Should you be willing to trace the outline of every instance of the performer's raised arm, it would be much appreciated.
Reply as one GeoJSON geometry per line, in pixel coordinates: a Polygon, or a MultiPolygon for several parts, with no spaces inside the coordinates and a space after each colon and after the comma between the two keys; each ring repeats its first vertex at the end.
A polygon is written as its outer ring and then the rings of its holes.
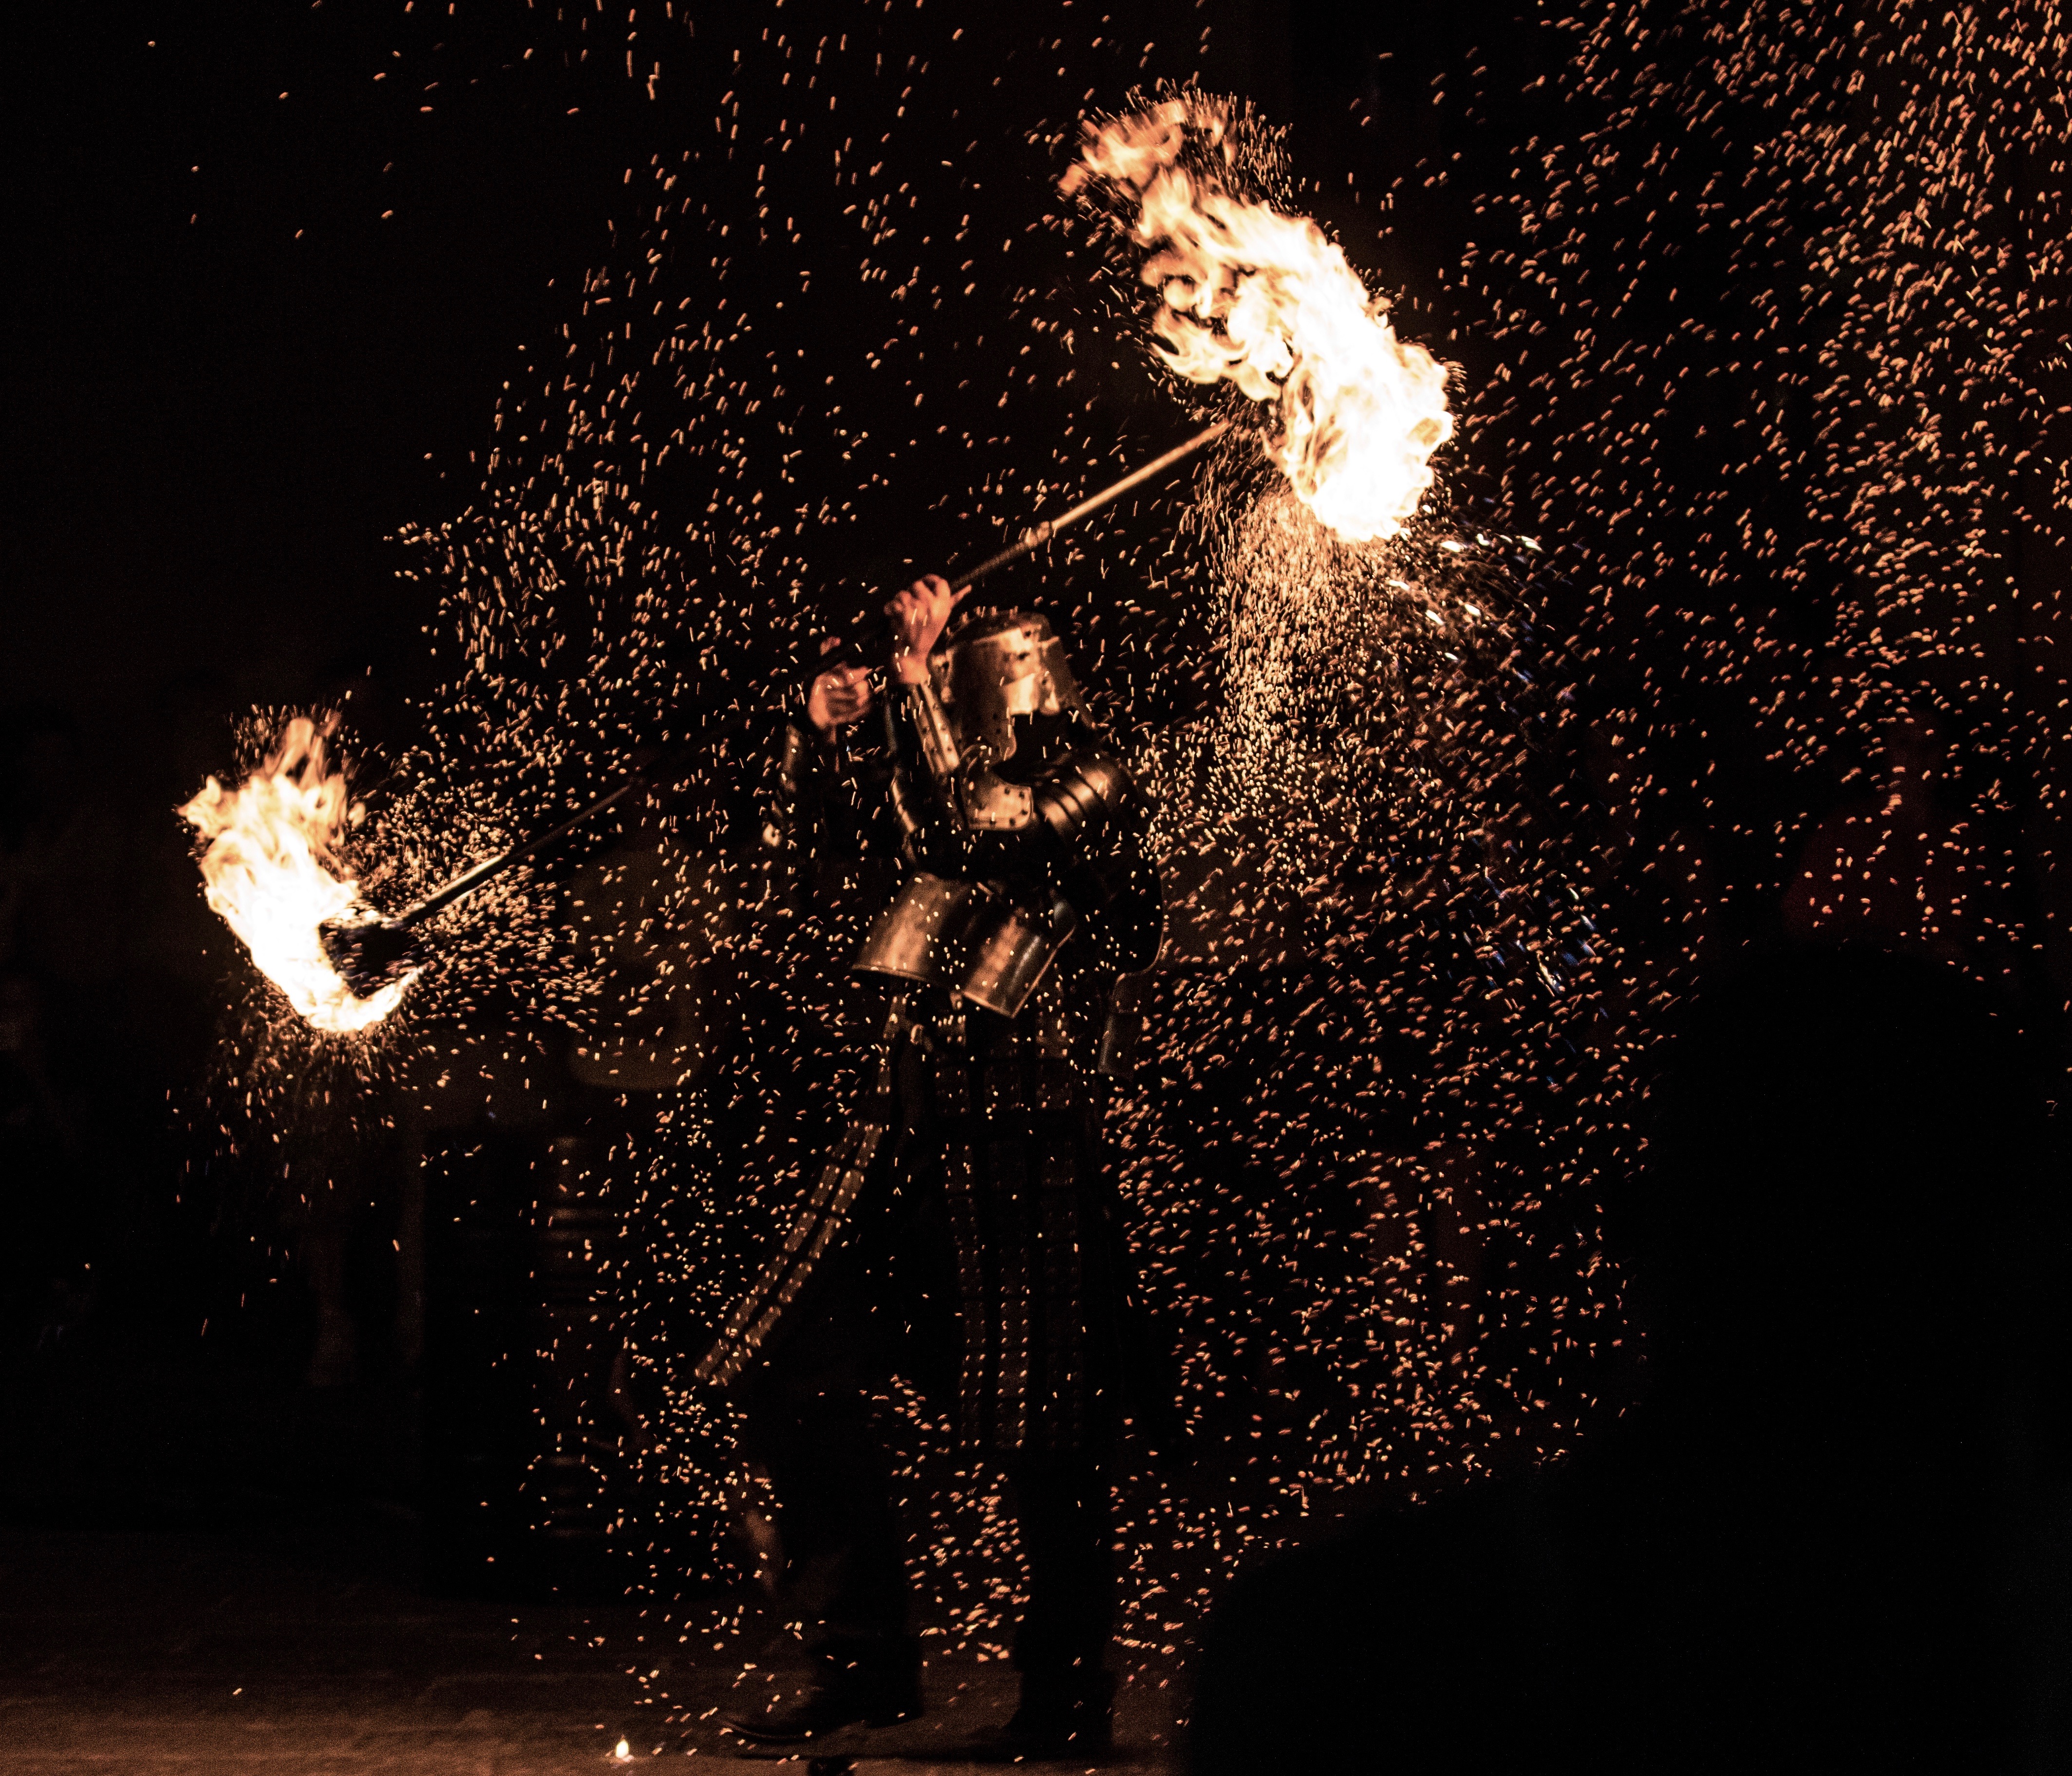
{"type": "Polygon", "coordinates": [[[876,724],[866,720],[878,704],[868,670],[852,665],[836,665],[814,678],[778,730],[759,801],[760,841],[789,878],[792,893],[806,886],[824,865],[839,869],[863,855],[890,853],[898,840],[884,806],[889,769],[876,724]]]}

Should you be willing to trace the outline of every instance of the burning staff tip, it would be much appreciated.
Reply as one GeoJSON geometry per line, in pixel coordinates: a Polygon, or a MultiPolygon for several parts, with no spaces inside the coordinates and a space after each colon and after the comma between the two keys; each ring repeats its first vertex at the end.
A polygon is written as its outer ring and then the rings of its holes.
{"type": "Polygon", "coordinates": [[[360,991],[331,963],[323,928],[364,916],[356,885],[349,872],[340,874],[339,847],[355,817],[343,772],[331,768],[326,744],[336,721],[298,715],[282,728],[274,747],[240,785],[231,789],[213,779],[179,811],[208,843],[199,860],[208,902],[244,942],[256,966],[285,994],[295,1012],[315,1029],[337,1035],[361,1032],[388,1015],[401,1000],[414,970],[360,991]]]}
{"type": "Polygon", "coordinates": [[[1126,192],[1134,215],[1127,232],[1146,253],[1140,276],[1160,294],[1152,322],[1154,354],[1170,372],[1199,385],[1229,382],[1251,401],[1276,408],[1280,436],[1267,447],[1304,504],[1346,542],[1384,541],[1400,534],[1433,479],[1429,458],[1453,435],[1445,369],[1423,346],[1397,337],[1386,308],[1315,222],[1238,194],[1225,175],[1231,160],[1224,105],[1199,97],[1170,99],[1147,111],[1090,126],[1079,159],[1062,183],[1067,196],[1106,185],[1126,192]],[[1221,155],[1190,153],[1196,143],[1221,155]]]}
{"type": "Polygon", "coordinates": [[[370,909],[356,909],[350,913],[323,921],[319,927],[319,944],[327,961],[356,999],[371,1002],[391,987],[406,987],[430,961],[426,948],[415,932],[370,909]]]}

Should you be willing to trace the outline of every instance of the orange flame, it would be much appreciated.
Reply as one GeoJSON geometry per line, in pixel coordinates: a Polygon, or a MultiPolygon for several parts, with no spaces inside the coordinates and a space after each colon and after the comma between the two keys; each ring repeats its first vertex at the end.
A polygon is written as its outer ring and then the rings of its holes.
{"type": "Polygon", "coordinates": [[[1230,159],[1223,110],[1208,101],[1175,100],[1087,130],[1079,159],[1061,182],[1068,196],[1096,179],[1131,187],[1140,204],[1133,237],[1152,253],[1141,274],[1164,298],[1153,324],[1159,358],[1181,377],[1204,385],[1228,379],[1254,401],[1278,400],[1282,435],[1271,451],[1304,504],[1341,538],[1357,542],[1396,536],[1433,480],[1429,457],[1453,435],[1443,369],[1423,347],[1397,339],[1385,309],[1314,221],[1233,196],[1211,172],[1197,173],[1178,164],[1190,133],[1230,159]]]}
{"type": "Polygon", "coordinates": [[[326,773],[325,740],[335,725],[298,716],[288,723],[276,748],[237,789],[225,789],[214,777],[179,812],[209,841],[200,860],[207,901],[245,945],[258,968],[286,994],[294,1010],[315,1028],[339,1034],[363,1030],[385,1017],[400,1001],[414,975],[387,985],[369,999],[356,997],[323,954],[318,929],[327,920],[364,910],[352,876],[337,874],[336,843],[358,813],[349,803],[343,772],[326,773]]]}

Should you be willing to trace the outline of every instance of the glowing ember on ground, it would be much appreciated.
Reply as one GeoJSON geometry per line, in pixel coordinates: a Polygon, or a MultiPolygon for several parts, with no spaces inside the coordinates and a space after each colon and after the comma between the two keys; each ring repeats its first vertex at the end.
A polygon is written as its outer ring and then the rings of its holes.
{"type": "Polygon", "coordinates": [[[336,846],[352,818],[343,773],[326,771],[325,740],[331,728],[298,716],[287,723],[277,747],[238,789],[226,789],[214,777],[180,812],[209,842],[200,859],[208,902],[244,942],[260,970],[286,994],[296,1012],[317,1029],[339,1034],[362,1030],[384,1019],[400,1002],[414,975],[387,985],[369,999],[356,998],[326,958],[319,937],[319,925],[360,909],[356,887],[350,875],[339,875],[336,846]]]}
{"type": "Polygon", "coordinates": [[[1444,370],[1421,346],[1397,339],[1381,299],[1372,298],[1338,246],[1311,221],[1233,195],[1214,171],[1218,150],[1227,158],[1223,110],[1207,102],[1174,100],[1092,130],[1063,184],[1068,195],[1098,179],[1129,187],[1139,201],[1134,237],[1153,253],[1141,274],[1164,296],[1153,324],[1159,357],[1178,375],[1205,385],[1228,379],[1254,401],[1278,400],[1281,433],[1272,451],[1305,504],[1342,538],[1359,542],[1397,535],[1432,480],[1429,456],[1453,435],[1444,370]],[[1194,168],[1180,163],[1191,135],[1211,152],[1194,168]]]}

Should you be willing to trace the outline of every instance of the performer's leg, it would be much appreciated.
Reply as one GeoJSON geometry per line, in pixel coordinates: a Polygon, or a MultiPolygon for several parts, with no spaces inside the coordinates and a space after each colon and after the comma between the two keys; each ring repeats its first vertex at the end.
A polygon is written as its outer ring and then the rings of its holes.
{"type": "Polygon", "coordinates": [[[1015,1639],[1014,1662],[1022,1675],[1022,1705],[1009,1731],[1034,1753],[1099,1753],[1108,1745],[1113,1684],[1104,1665],[1116,1610],[1112,1498],[1107,1480],[1095,1457],[1083,1453],[1026,1453],[1008,1463],[1030,1582],[1030,1600],[1015,1639]]]}
{"type": "Polygon", "coordinates": [[[745,1452],[765,1465],[777,1499],[786,1564],[782,1598],[787,1613],[806,1624],[805,1666],[762,1661],[726,1721],[742,1737],[780,1742],[807,1738],[857,1720],[885,1722],[920,1712],[919,1643],[908,1631],[908,1586],[884,1455],[871,1427],[866,1387],[870,1362],[864,1316],[852,1278],[824,1276],[812,1306],[798,1315],[743,1386],[740,1397],[747,1417],[745,1452]]]}
{"type": "Polygon", "coordinates": [[[780,1511],[787,1605],[798,1617],[838,1635],[859,1638],[904,1636],[907,1626],[908,1590],[898,1523],[892,1506],[884,1456],[871,1426],[857,1314],[844,1312],[849,1288],[832,1288],[821,1311],[801,1317],[750,1380],[742,1395],[746,1415],[746,1451],[768,1472],[780,1511]]]}

